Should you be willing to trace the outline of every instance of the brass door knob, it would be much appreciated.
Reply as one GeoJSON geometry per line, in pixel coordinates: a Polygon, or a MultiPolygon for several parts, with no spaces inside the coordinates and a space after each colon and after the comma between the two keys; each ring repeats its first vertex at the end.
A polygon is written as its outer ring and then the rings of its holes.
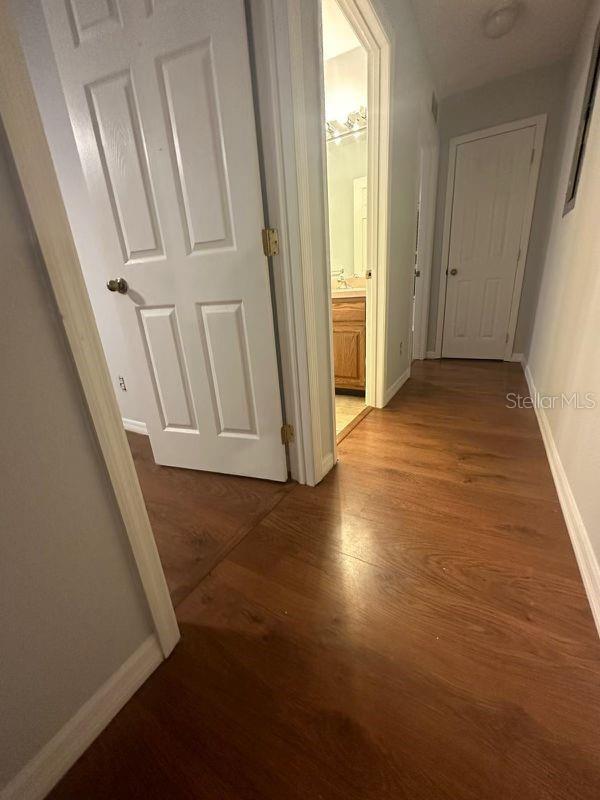
{"type": "Polygon", "coordinates": [[[450,274],[452,275],[456,275],[458,272],[459,271],[455,268],[454,268],[450,270],[450,274]]]}
{"type": "Polygon", "coordinates": [[[112,279],[107,282],[107,289],[112,292],[118,292],[122,294],[127,293],[128,289],[128,285],[127,281],[123,278],[116,279],[112,279]]]}

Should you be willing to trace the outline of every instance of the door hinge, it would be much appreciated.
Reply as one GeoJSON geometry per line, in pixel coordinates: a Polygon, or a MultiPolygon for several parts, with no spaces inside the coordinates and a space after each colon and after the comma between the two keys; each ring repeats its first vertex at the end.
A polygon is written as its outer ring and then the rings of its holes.
{"type": "Polygon", "coordinates": [[[530,164],[530,165],[533,164],[534,159],[536,150],[533,148],[531,153],[530,164]]]}
{"type": "Polygon", "coordinates": [[[508,343],[509,339],[509,334],[507,331],[505,339],[505,343],[508,343]]]}
{"type": "Polygon", "coordinates": [[[263,249],[265,256],[270,257],[275,256],[279,254],[279,242],[277,229],[273,228],[264,228],[262,231],[262,235],[263,249]]]}
{"type": "Polygon", "coordinates": [[[281,440],[283,445],[287,445],[294,441],[294,429],[293,425],[289,424],[284,424],[281,428],[281,440]]]}
{"type": "Polygon", "coordinates": [[[517,260],[517,263],[521,262],[520,261],[522,250],[522,249],[520,246],[519,248],[517,260]]]}

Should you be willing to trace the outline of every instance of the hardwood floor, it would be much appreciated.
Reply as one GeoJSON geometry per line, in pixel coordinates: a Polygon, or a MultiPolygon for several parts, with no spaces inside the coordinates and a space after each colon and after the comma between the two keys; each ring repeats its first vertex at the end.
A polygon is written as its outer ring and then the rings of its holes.
{"type": "Polygon", "coordinates": [[[450,361],[414,364],[413,376],[385,410],[375,410],[342,442],[338,467],[316,488],[294,487],[177,608],[183,640],[51,794],[51,798],[170,798],[253,800],[370,800],[596,800],[600,795],[600,645],[559,507],[533,410],[506,409],[505,392],[527,390],[518,364],[450,361]]]}
{"type": "Polygon", "coordinates": [[[282,498],[294,485],[241,477],[159,466],[154,463],[148,436],[127,432],[128,439],[173,603],[177,605],[191,592],[210,571],[282,498]]]}

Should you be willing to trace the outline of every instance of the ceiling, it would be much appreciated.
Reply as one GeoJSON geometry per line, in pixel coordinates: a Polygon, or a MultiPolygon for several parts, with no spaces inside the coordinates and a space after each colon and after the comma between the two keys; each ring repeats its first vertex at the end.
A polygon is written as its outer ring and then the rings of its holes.
{"type": "Polygon", "coordinates": [[[336,0],[322,0],[323,47],[323,56],[325,60],[332,58],[360,46],[360,42],[349,23],[343,14],[336,0]]]}
{"type": "Polygon", "coordinates": [[[440,97],[455,94],[491,81],[560,60],[572,52],[588,5],[588,0],[522,0],[521,13],[513,30],[503,37],[495,40],[484,36],[482,26],[483,18],[487,12],[504,4],[501,0],[411,0],[440,97]]]}

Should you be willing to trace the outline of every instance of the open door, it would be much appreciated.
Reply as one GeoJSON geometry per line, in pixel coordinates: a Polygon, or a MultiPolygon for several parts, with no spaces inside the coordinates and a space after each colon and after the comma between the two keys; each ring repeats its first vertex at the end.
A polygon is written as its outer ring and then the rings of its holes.
{"type": "Polygon", "coordinates": [[[104,248],[98,255],[98,281],[110,284],[137,382],[146,398],[146,422],[156,463],[278,480],[287,478],[285,449],[281,442],[282,414],[267,260],[262,249],[263,212],[244,6],[242,0],[171,0],[167,3],[139,0],[103,2],[92,0],[43,0],[45,12],[82,166],[104,248]]]}

